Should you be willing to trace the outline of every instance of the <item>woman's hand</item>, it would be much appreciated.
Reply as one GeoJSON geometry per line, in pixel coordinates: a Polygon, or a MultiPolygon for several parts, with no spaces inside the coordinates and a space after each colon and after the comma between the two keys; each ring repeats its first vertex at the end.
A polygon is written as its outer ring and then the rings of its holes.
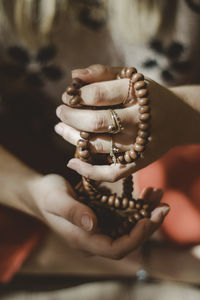
{"type": "MultiPolygon", "coordinates": [[[[75,145],[80,138],[80,131],[86,131],[94,133],[90,141],[90,149],[92,152],[105,153],[109,154],[111,147],[111,138],[107,128],[112,124],[112,117],[109,110],[99,109],[92,110],[89,106],[94,106],[98,107],[105,106],[111,106],[120,104],[127,98],[129,79],[113,80],[121,69],[117,68],[111,68],[100,65],[94,65],[86,69],[75,70],[72,74],[74,78],[78,77],[89,84],[81,88],[81,96],[83,104],[87,109],[80,109],[72,108],[67,105],[61,105],[57,110],[57,115],[63,122],[56,125],[55,130],[67,141],[75,145]]],[[[67,165],[85,177],[100,181],[108,181],[113,182],[134,172],[146,166],[159,158],[171,148],[183,143],[183,121],[181,120],[185,115],[186,105],[180,101],[178,97],[168,89],[147,78],[151,109],[151,140],[146,149],[142,158],[135,163],[124,165],[117,164],[100,166],[88,164],[77,159],[71,159],[67,165]]],[[[122,152],[130,150],[134,143],[137,135],[139,118],[138,109],[138,104],[134,103],[135,98],[134,93],[130,93],[134,104],[119,109],[115,109],[122,123],[124,130],[117,134],[112,136],[114,141],[114,145],[122,152]]],[[[71,97],[63,93],[63,103],[68,104],[71,97]]],[[[187,138],[184,131],[184,138],[187,138]]]]}
{"type": "MultiPolygon", "coordinates": [[[[11,207],[33,216],[39,219],[54,231],[61,235],[68,245],[74,248],[85,251],[93,255],[98,255],[113,258],[120,258],[136,248],[158,228],[162,222],[169,209],[168,207],[164,206],[156,208],[152,213],[151,219],[144,219],[138,222],[130,234],[116,240],[114,240],[104,235],[99,234],[96,216],[90,208],[77,201],[75,193],[67,181],[63,177],[54,174],[43,176],[28,167],[6,150],[0,146],[0,189],[1,191],[0,204],[11,207]]],[[[162,195],[160,190],[147,189],[141,196],[145,201],[147,200],[157,205],[161,199],[162,195]]]]}
{"type": "MultiPolygon", "coordinates": [[[[153,210],[151,217],[151,219],[141,219],[129,234],[114,240],[109,237],[99,233],[96,217],[90,208],[77,201],[76,196],[68,182],[63,178],[61,176],[52,174],[34,180],[30,185],[30,189],[33,200],[36,204],[39,218],[53,230],[63,237],[70,247],[89,253],[91,255],[97,255],[113,259],[120,259],[141,245],[145,240],[149,238],[154,231],[159,228],[169,210],[169,207],[165,205],[160,206],[153,210]]],[[[162,191],[150,188],[147,188],[141,195],[142,199],[147,200],[156,204],[160,202],[162,195],[162,191]]]]}

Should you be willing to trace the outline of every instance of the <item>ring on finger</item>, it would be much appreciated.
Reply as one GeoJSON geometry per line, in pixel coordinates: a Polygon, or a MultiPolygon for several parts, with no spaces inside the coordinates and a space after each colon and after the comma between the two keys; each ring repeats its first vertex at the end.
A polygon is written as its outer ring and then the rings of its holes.
{"type": "Polygon", "coordinates": [[[108,126],[108,132],[112,134],[116,134],[120,132],[124,129],[122,125],[121,121],[118,115],[115,110],[110,109],[109,111],[110,111],[113,123],[113,124],[108,126]]]}

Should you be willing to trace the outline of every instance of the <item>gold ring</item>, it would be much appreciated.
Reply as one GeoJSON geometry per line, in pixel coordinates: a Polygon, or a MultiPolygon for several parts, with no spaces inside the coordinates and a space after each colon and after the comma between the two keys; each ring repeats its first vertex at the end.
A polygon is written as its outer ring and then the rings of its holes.
{"type": "Polygon", "coordinates": [[[131,102],[129,98],[132,86],[132,80],[130,77],[128,87],[128,92],[126,98],[124,99],[122,103],[123,105],[128,104],[131,102]]]}
{"type": "Polygon", "coordinates": [[[122,125],[121,121],[118,115],[115,110],[110,109],[109,111],[110,111],[113,123],[113,124],[108,126],[108,132],[112,134],[116,134],[120,132],[124,129],[122,125]]]}

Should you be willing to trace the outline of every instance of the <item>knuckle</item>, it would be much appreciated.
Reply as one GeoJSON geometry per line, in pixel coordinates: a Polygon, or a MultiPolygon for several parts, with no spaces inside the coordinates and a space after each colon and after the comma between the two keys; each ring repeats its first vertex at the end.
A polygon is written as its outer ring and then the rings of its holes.
{"type": "Polygon", "coordinates": [[[102,88],[101,90],[100,86],[96,85],[91,86],[92,90],[91,89],[92,103],[94,104],[98,104],[102,98],[102,88]]]}
{"type": "Polygon", "coordinates": [[[101,73],[105,73],[107,69],[107,67],[101,64],[93,64],[88,67],[90,68],[97,71],[97,72],[101,74],[101,73]]]}
{"type": "Polygon", "coordinates": [[[104,116],[100,115],[97,113],[94,119],[93,126],[94,131],[99,131],[104,129],[106,124],[106,121],[104,116]]]}
{"type": "Polygon", "coordinates": [[[91,172],[85,169],[81,171],[83,172],[81,173],[84,173],[84,177],[86,177],[88,179],[92,179],[91,174],[91,172]]]}
{"type": "Polygon", "coordinates": [[[114,173],[113,175],[113,172],[112,172],[109,177],[109,182],[113,183],[119,180],[119,175],[114,173]]]}

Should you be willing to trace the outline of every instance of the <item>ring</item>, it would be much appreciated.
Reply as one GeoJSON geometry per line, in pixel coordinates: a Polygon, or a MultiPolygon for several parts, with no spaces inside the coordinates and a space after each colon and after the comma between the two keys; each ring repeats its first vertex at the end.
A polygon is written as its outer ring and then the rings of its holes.
{"type": "Polygon", "coordinates": [[[117,162],[117,159],[115,155],[117,153],[119,153],[119,149],[114,145],[113,139],[111,136],[111,144],[110,157],[111,157],[114,164],[118,163],[117,162]]]}
{"type": "Polygon", "coordinates": [[[128,89],[127,95],[125,99],[124,99],[122,103],[123,105],[131,103],[133,101],[129,100],[129,98],[132,86],[132,80],[133,79],[129,78],[128,89]]]}
{"type": "Polygon", "coordinates": [[[113,123],[113,124],[108,126],[108,132],[112,134],[116,134],[120,132],[124,129],[122,125],[121,121],[118,115],[114,110],[110,109],[109,111],[110,111],[113,123]]]}

